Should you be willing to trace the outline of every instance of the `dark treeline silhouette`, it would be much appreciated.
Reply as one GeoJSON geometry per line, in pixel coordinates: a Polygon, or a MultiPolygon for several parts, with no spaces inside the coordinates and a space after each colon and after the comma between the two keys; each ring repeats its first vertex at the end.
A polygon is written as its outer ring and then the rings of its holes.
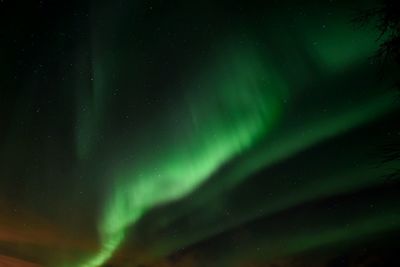
{"type": "Polygon", "coordinates": [[[364,11],[360,15],[355,18],[355,21],[363,25],[365,24],[374,23],[380,33],[377,39],[382,41],[379,49],[376,55],[385,61],[390,60],[400,64],[400,1],[396,0],[381,0],[377,7],[364,11]]]}
{"type": "MultiPolygon", "coordinates": [[[[377,5],[377,6],[371,9],[361,12],[361,14],[355,18],[355,22],[358,24],[364,25],[373,23],[379,32],[377,39],[381,43],[376,54],[377,59],[385,65],[395,63],[400,68],[400,0],[380,0],[377,5]]],[[[383,163],[400,160],[400,144],[391,144],[384,148],[384,156],[383,163]]],[[[396,82],[396,88],[400,91],[400,74],[395,76],[396,82]]],[[[393,178],[396,177],[400,177],[400,170],[396,170],[393,174],[389,175],[393,178]]]]}

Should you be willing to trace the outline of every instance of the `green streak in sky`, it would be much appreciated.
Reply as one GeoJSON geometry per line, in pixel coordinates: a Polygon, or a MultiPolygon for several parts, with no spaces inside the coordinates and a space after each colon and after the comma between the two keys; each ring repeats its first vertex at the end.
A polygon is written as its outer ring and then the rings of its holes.
{"type": "Polygon", "coordinates": [[[168,148],[165,153],[161,153],[162,157],[156,158],[147,165],[136,168],[132,167],[117,171],[109,195],[100,224],[100,230],[102,241],[102,247],[99,253],[88,261],[79,266],[86,267],[92,267],[100,265],[112,256],[113,251],[123,242],[126,230],[137,222],[143,214],[157,205],[181,198],[194,190],[230,159],[246,150],[262,137],[266,135],[278,118],[282,107],[280,97],[285,89],[283,84],[275,73],[265,67],[257,54],[249,49],[239,50],[226,55],[221,62],[216,62],[214,71],[217,75],[213,78],[202,79],[195,85],[201,87],[202,91],[187,96],[187,104],[188,110],[182,110],[183,126],[175,130],[176,136],[172,137],[174,145],[168,148]]]}
{"type": "MultiPolygon", "coordinates": [[[[122,167],[115,167],[111,173],[109,189],[98,225],[101,239],[101,247],[99,252],[81,263],[78,267],[96,267],[105,263],[124,241],[128,230],[148,212],[155,207],[187,196],[234,159],[240,158],[238,163],[225,170],[217,188],[212,188],[204,197],[205,203],[188,204],[189,208],[202,205],[219,194],[232,188],[257,171],[294,155],[309,147],[371,120],[391,109],[393,96],[389,94],[374,98],[368,98],[351,105],[334,105],[329,112],[317,114],[301,113],[301,124],[292,123],[293,118],[286,117],[285,102],[304,88],[308,88],[316,79],[310,75],[309,81],[302,77],[289,83],[299,85],[303,88],[288,88],[289,82],[276,66],[284,63],[274,63],[272,52],[261,51],[253,45],[232,43],[217,58],[210,61],[186,81],[183,100],[177,96],[172,116],[178,123],[169,123],[167,114],[161,114],[160,132],[152,133],[159,149],[141,162],[129,161],[122,167]],[[288,89],[293,89],[294,94],[288,94],[288,89]]],[[[309,32],[311,36],[318,35],[318,40],[309,40],[307,32],[303,46],[310,47],[322,72],[327,71],[330,75],[340,68],[347,69],[370,55],[374,47],[372,41],[358,50],[357,45],[347,46],[349,31],[344,38],[342,30],[347,25],[339,25],[335,31],[329,31],[330,39],[320,33],[309,32]],[[336,38],[347,50],[339,49],[330,41],[336,38]],[[326,38],[330,43],[322,42],[326,38]]],[[[106,62],[97,60],[94,66],[94,80],[90,94],[82,96],[82,106],[89,106],[89,113],[78,112],[78,153],[80,158],[86,158],[94,149],[93,137],[100,129],[106,112],[105,97],[108,86],[106,82],[106,62]]],[[[375,181],[334,183],[330,181],[320,183],[317,191],[306,187],[269,208],[271,213],[287,208],[301,202],[367,185],[375,181]]],[[[197,233],[191,233],[170,247],[189,244],[254,218],[254,214],[246,214],[231,225],[223,225],[223,229],[211,228],[197,233]]],[[[294,54],[300,54],[294,63],[301,73],[308,62],[308,51],[302,54],[294,50],[294,54]]],[[[135,145],[127,143],[128,148],[135,152],[135,145]]],[[[356,40],[365,40],[360,37],[356,40]]]]}
{"type": "MultiPolygon", "coordinates": [[[[236,212],[235,220],[221,220],[221,210],[209,208],[216,203],[224,203],[224,194],[239,182],[261,169],[283,160],[307,148],[331,137],[336,136],[351,128],[371,120],[395,107],[393,102],[394,94],[388,93],[357,106],[342,110],[339,114],[327,114],[318,119],[308,122],[304,119],[304,126],[305,132],[300,129],[293,129],[287,132],[290,134],[270,135],[264,146],[258,145],[255,151],[247,152],[245,157],[225,172],[218,174],[224,178],[218,185],[205,191],[205,195],[196,198],[204,201],[200,203],[196,202],[184,204],[184,212],[189,212],[184,216],[191,217],[192,223],[187,228],[181,229],[181,236],[165,242],[166,248],[163,241],[153,245],[165,254],[170,253],[180,248],[196,243],[253,220],[260,216],[267,216],[276,212],[281,211],[305,202],[378,184],[383,182],[382,175],[388,174],[380,168],[370,169],[368,164],[352,168],[343,173],[338,174],[332,170],[333,175],[316,180],[313,175],[310,180],[299,172],[298,176],[302,178],[301,184],[292,191],[287,188],[278,188],[272,189],[276,195],[272,200],[251,205],[247,208],[236,212]],[[260,209],[264,210],[261,214],[260,209]]],[[[182,214],[176,210],[172,215],[173,219],[182,214]]],[[[231,210],[236,207],[224,207],[231,210]]],[[[271,180],[277,179],[271,176],[271,180]]]]}
{"type": "MultiPolygon", "coordinates": [[[[225,240],[226,246],[222,249],[231,251],[229,255],[219,257],[212,266],[236,266],[235,264],[241,261],[260,259],[272,259],[295,255],[300,253],[314,250],[324,248],[332,252],[332,250],[340,250],[347,246],[351,246],[351,242],[355,240],[359,242],[367,243],[369,237],[377,233],[388,232],[398,228],[400,221],[400,217],[397,205],[397,199],[393,199],[393,195],[387,198],[382,196],[373,200],[374,206],[367,203],[346,203],[346,206],[339,209],[330,209],[326,206],[312,210],[309,216],[303,216],[293,215],[293,217],[286,218],[286,224],[280,220],[274,220],[266,227],[257,226],[257,237],[252,240],[251,244],[245,244],[239,248],[225,240]]],[[[224,254],[217,250],[215,254],[224,254]]]]}

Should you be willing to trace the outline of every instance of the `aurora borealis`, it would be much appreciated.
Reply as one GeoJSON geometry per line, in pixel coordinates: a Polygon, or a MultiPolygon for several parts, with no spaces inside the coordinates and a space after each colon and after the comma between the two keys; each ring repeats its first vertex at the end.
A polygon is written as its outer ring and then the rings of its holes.
{"type": "Polygon", "coordinates": [[[399,184],[397,177],[390,175],[400,166],[397,161],[385,162],[382,147],[400,142],[398,93],[391,87],[399,69],[395,65],[381,66],[373,56],[379,45],[377,38],[379,34],[371,25],[361,28],[351,23],[354,12],[375,6],[373,1],[247,1],[96,1],[33,1],[20,11],[18,3],[4,0],[0,4],[4,41],[1,45],[0,108],[0,266],[96,267],[101,266],[163,267],[174,266],[240,267],[277,266],[381,266],[394,255],[400,227],[399,184]]]}

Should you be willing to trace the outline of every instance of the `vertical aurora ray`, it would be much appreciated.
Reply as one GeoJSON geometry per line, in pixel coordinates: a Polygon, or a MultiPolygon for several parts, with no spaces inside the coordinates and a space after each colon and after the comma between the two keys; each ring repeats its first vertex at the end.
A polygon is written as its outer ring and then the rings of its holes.
{"type": "Polygon", "coordinates": [[[250,148],[256,141],[265,136],[280,116],[281,108],[281,98],[285,91],[284,84],[274,72],[264,66],[256,52],[247,48],[234,50],[214,65],[214,71],[216,75],[211,78],[207,75],[196,83],[197,87],[201,87],[201,92],[191,89],[185,99],[187,109],[182,110],[178,115],[183,123],[175,129],[170,129],[174,134],[170,136],[169,146],[161,153],[162,157],[154,157],[153,161],[135,168],[129,167],[116,171],[111,186],[99,227],[102,242],[100,252],[87,261],[78,266],[89,267],[99,266],[111,257],[113,253],[124,240],[125,233],[129,227],[133,225],[149,210],[158,205],[181,198],[194,190],[230,159],[250,148]]]}
{"type": "Polygon", "coordinates": [[[276,265],[281,266],[325,266],[342,265],[335,260],[349,257],[348,265],[362,265],[351,261],[351,257],[371,245],[366,254],[389,250],[397,257],[396,245],[400,235],[399,161],[384,161],[396,157],[400,137],[398,96],[390,88],[400,71],[387,64],[383,69],[373,56],[379,47],[378,33],[373,25],[360,28],[350,22],[359,10],[373,8],[378,0],[297,1],[162,1],[63,0],[57,1],[25,1],[23,10],[16,1],[0,1],[0,19],[4,19],[0,54],[3,66],[0,75],[0,227],[0,264],[72,267],[147,267],[174,266],[239,267],[276,265]],[[302,261],[292,265],[292,259],[302,261]]]}
{"type": "MultiPolygon", "coordinates": [[[[306,31],[304,43],[298,47],[314,47],[309,43],[320,43],[312,49],[316,66],[308,65],[307,52],[297,48],[289,51],[277,50],[282,53],[293,54],[298,62],[275,62],[273,53],[247,44],[240,44],[231,40],[230,49],[219,53],[219,58],[212,60],[184,82],[184,96],[177,97],[173,104],[177,107],[170,113],[160,114],[160,120],[151,123],[162,125],[154,128],[160,131],[152,134],[155,144],[147,144],[150,156],[139,162],[130,160],[121,167],[110,166],[113,171],[108,179],[108,191],[98,225],[101,243],[100,251],[83,262],[78,267],[97,267],[108,261],[125,240],[128,230],[153,208],[189,195],[218,171],[235,159],[235,165],[223,170],[223,174],[216,188],[212,188],[204,197],[204,201],[189,203],[185,210],[198,209],[223,192],[228,191],[259,170],[279,162],[310,147],[372,120],[393,108],[393,96],[389,94],[363,99],[354,104],[332,103],[332,109],[324,114],[310,114],[299,112],[302,124],[293,123],[284,110],[287,100],[304,90],[315,82],[312,70],[309,77],[291,77],[276,65],[288,63],[295,65],[292,69],[312,69],[318,66],[322,77],[338,74],[340,70],[356,66],[372,52],[375,47],[369,36],[357,36],[367,43],[363,50],[352,46],[344,52],[329,43],[319,42],[318,38],[325,38],[322,34],[306,31]],[[288,84],[300,85],[300,88],[289,88],[288,84]],[[288,89],[293,90],[293,95],[288,93],[288,89]]],[[[92,106],[88,116],[83,113],[78,130],[84,137],[78,140],[82,156],[94,150],[93,136],[105,120],[113,118],[106,113],[105,97],[112,83],[106,84],[107,61],[97,58],[94,65],[93,95],[83,99],[92,106]]],[[[266,208],[267,212],[272,213],[311,199],[373,184],[375,181],[333,184],[329,181],[320,183],[320,191],[311,191],[307,188],[294,193],[292,197],[266,208]]],[[[188,245],[255,218],[255,214],[245,214],[231,225],[215,226],[193,233],[193,228],[183,239],[169,245],[167,253],[183,245],[188,245]]],[[[341,25],[330,33],[345,48],[348,36],[339,38],[345,25],[341,25]]],[[[171,221],[183,214],[173,211],[171,221]]],[[[127,147],[134,151],[136,147],[128,142],[127,147]]]]}
{"type": "MultiPolygon", "coordinates": [[[[183,217],[190,217],[193,224],[189,224],[186,229],[181,229],[181,236],[165,242],[160,241],[152,245],[159,255],[163,256],[211,237],[255,219],[259,216],[265,216],[284,210],[302,203],[346,192],[359,190],[366,187],[374,186],[383,182],[381,176],[387,174],[387,170],[369,171],[365,173],[362,169],[368,169],[368,165],[362,166],[355,171],[338,175],[332,175],[328,178],[310,182],[316,187],[305,186],[293,192],[287,197],[283,191],[284,197],[273,203],[265,203],[253,209],[249,208],[241,211],[235,220],[228,223],[221,223],[220,209],[208,208],[215,203],[223,203],[224,199],[231,189],[247,178],[261,170],[277,164],[310,148],[376,119],[395,109],[398,105],[394,100],[397,93],[381,90],[389,85],[377,82],[374,68],[365,68],[366,61],[376,47],[372,33],[357,33],[355,40],[347,50],[342,52],[330,43],[321,42],[317,37],[323,38],[323,34],[313,38],[319,45],[312,54],[317,54],[316,60],[322,72],[326,71],[336,79],[330,76],[326,81],[316,80],[307,81],[303,88],[295,88],[294,91],[314,91],[315,87],[332,97],[328,103],[314,103],[308,98],[310,106],[300,105],[303,109],[293,111],[281,116],[279,125],[275,125],[266,138],[259,139],[255,138],[250,150],[246,152],[228,168],[224,169],[222,173],[218,173],[218,182],[203,193],[186,200],[175,210],[162,217],[162,222],[153,227],[166,228],[183,217]],[[361,92],[358,88],[353,90],[360,95],[350,97],[345,101],[340,98],[333,98],[332,91],[336,95],[345,93],[342,88],[346,88],[350,83],[365,89],[361,92]],[[356,49],[354,45],[362,39],[363,49],[356,49]],[[343,69],[352,73],[351,78],[343,77],[343,69]],[[360,82],[360,73],[367,78],[360,82]],[[298,122],[293,122],[293,117],[300,118],[298,122]],[[262,215],[258,212],[260,208],[264,209],[262,215]],[[335,57],[333,53],[337,53],[339,57],[335,57]],[[342,177],[349,177],[345,179],[338,179],[342,177]]],[[[345,45],[347,39],[341,36],[342,31],[338,30],[347,24],[340,24],[331,33],[338,40],[339,48],[345,45]]],[[[263,58],[267,63],[269,58],[263,58]]],[[[215,114],[221,113],[216,109],[215,114]]],[[[347,34],[351,36],[351,29],[347,34]]],[[[295,98],[294,94],[290,96],[295,98]]]]}
{"type": "MultiPolygon", "coordinates": [[[[271,129],[267,137],[254,140],[252,146],[229,166],[218,173],[217,182],[189,200],[187,198],[178,208],[162,217],[162,222],[153,227],[161,229],[166,228],[183,217],[190,217],[193,224],[182,230],[182,238],[175,238],[170,242],[156,244],[152,245],[164,255],[208,238],[255,219],[261,215],[256,207],[252,213],[250,208],[243,210],[236,220],[225,223],[220,223],[220,209],[209,209],[212,203],[223,203],[225,194],[229,194],[230,190],[259,171],[284,161],[310,148],[376,119],[395,109],[398,104],[394,101],[396,92],[381,90],[389,85],[377,82],[374,74],[377,70],[364,68],[365,63],[376,44],[373,40],[372,36],[369,32],[366,36],[357,36],[365,42],[365,49],[346,51],[340,60],[343,69],[353,72],[350,79],[335,71],[335,57],[328,57],[333,45],[317,48],[327,53],[316,52],[318,65],[329,66],[328,70],[336,79],[331,77],[325,81],[310,81],[302,88],[297,88],[293,90],[301,93],[309,91],[320,90],[330,96],[329,103],[323,98],[324,102],[312,101],[314,95],[320,97],[320,93],[310,93],[311,99],[307,99],[309,106],[303,103],[299,108],[286,113],[280,116],[280,122],[271,129]],[[332,96],[347,93],[341,88],[346,88],[346,84],[353,84],[365,89],[357,96],[349,96],[345,102],[340,98],[336,98],[332,96]],[[360,74],[369,77],[360,82],[360,74]]],[[[351,173],[343,173],[339,176],[330,175],[330,179],[323,179],[311,182],[317,185],[318,190],[312,189],[305,183],[304,187],[293,192],[272,204],[267,202],[261,207],[264,211],[261,216],[272,214],[302,203],[325,197],[382,183],[381,175],[388,174],[380,169],[376,172],[370,170],[362,176],[356,176],[363,169],[368,169],[368,164],[351,173]],[[341,177],[354,177],[349,179],[337,180],[341,177]]],[[[344,42],[339,30],[335,29],[339,43],[344,42]]],[[[358,88],[353,92],[361,92],[358,88]]],[[[268,62],[268,57],[262,59],[268,62]]],[[[294,92],[291,97],[296,98],[294,92]]]]}

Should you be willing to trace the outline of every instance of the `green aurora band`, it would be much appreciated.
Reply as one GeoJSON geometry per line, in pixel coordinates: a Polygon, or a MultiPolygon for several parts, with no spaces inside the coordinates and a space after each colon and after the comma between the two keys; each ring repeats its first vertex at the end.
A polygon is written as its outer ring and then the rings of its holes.
{"type": "Polygon", "coordinates": [[[125,232],[129,226],[133,225],[149,210],[157,205],[179,199],[191,192],[214,173],[219,167],[238,154],[243,153],[258,140],[267,134],[269,130],[278,119],[282,108],[280,96],[284,90],[283,82],[276,79],[274,73],[265,69],[257,56],[248,51],[238,53],[229,59],[232,63],[228,66],[221,65],[222,72],[219,76],[227,77],[226,81],[220,81],[216,79],[204,85],[205,91],[208,95],[203,96],[195,95],[192,99],[203,99],[182,113],[189,115],[183,118],[185,122],[185,129],[179,129],[179,136],[170,142],[175,144],[160,159],[156,159],[146,168],[124,170],[115,178],[100,226],[103,242],[103,247],[99,254],[80,266],[87,267],[98,266],[105,262],[123,240],[125,232]]]}
{"type": "MultiPolygon", "coordinates": [[[[183,199],[194,192],[211,178],[221,177],[217,185],[196,200],[166,217],[159,227],[165,226],[182,216],[205,208],[211,202],[238,185],[257,171],[277,163],[314,145],[377,118],[395,107],[392,93],[384,92],[366,94],[355,102],[335,104],[324,112],[315,113],[311,111],[301,114],[301,124],[285,124],[286,119],[294,114],[287,111],[288,105],[310,87],[325,87],[332,90],[341,83],[332,84],[326,77],[344,75],[339,71],[360,67],[376,48],[372,32],[354,32],[340,19],[327,26],[333,28],[327,33],[314,32],[305,30],[303,44],[313,56],[312,63],[303,63],[310,59],[299,51],[288,50],[299,63],[304,75],[297,78],[281,71],[282,66],[272,54],[254,45],[255,39],[241,45],[237,38],[227,38],[218,41],[220,45],[215,54],[198,70],[183,81],[184,92],[172,103],[176,108],[168,110],[157,122],[161,126],[147,128],[143,131],[154,130],[151,134],[156,144],[149,145],[150,156],[128,160],[121,165],[111,166],[107,180],[107,195],[98,224],[101,246],[99,251],[73,266],[86,267],[100,266],[109,260],[125,240],[128,233],[145,215],[158,206],[183,199]],[[314,63],[319,69],[319,74],[311,70],[314,63]],[[328,43],[324,42],[326,33],[330,35],[328,43]],[[348,45],[350,36],[355,42],[348,45]]],[[[78,107],[85,106],[85,110],[78,109],[77,146],[78,156],[84,162],[90,159],[98,145],[92,141],[97,132],[102,131],[107,120],[107,99],[113,93],[106,74],[112,72],[110,60],[114,55],[108,54],[98,47],[96,36],[92,38],[93,48],[91,94],[78,93],[78,107]]],[[[379,183],[376,177],[380,172],[370,172],[362,178],[359,172],[364,165],[354,171],[355,178],[338,180],[334,177],[317,181],[310,181],[288,197],[272,203],[263,203],[264,215],[273,213],[313,199],[345,192],[379,183]],[[315,183],[314,187],[309,187],[309,183],[315,183]]],[[[179,248],[205,239],[258,217],[257,208],[244,212],[235,222],[203,228],[200,222],[205,220],[199,216],[196,234],[187,230],[185,237],[168,244],[168,248],[159,248],[160,254],[166,254],[179,248]]],[[[337,228],[328,228],[319,239],[309,239],[304,236],[287,237],[289,245],[285,254],[294,253],[306,247],[317,247],[322,244],[341,240],[346,234],[337,228]]],[[[365,228],[354,227],[354,237],[395,226],[385,225],[386,217],[365,218],[365,228]]],[[[127,151],[136,149],[137,144],[128,142],[127,151]]],[[[208,220],[212,225],[213,212],[211,208],[208,220]]],[[[120,44],[109,44],[117,52],[120,44]]],[[[290,41],[282,37],[282,42],[287,45],[290,41]]],[[[345,171],[344,176],[351,177],[352,173],[345,171]]],[[[90,86],[82,81],[77,81],[82,86],[90,86]]],[[[308,25],[300,25],[296,27],[308,29],[308,25]]],[[[141,152],[132,152],[137,156],[141,152]]]]}

